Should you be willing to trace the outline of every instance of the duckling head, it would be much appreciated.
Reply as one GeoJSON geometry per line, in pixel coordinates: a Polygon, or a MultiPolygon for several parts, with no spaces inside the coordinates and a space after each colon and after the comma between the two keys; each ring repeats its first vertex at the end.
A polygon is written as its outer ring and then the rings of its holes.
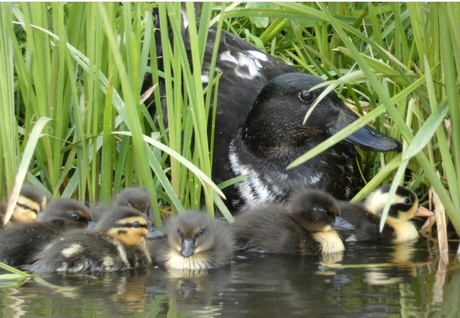
{"type": "Polygon", "coordinates": [[[54,200],[49,204],[46,207],[42,213],[41,212],[37,220],[38,221],[44,223],[48,223],[65,226],[82,228],[86,228],[91,220],[91,215],[89,210],[87,206],[80,202],[70,198],[59,198],[54,200]]]}
{"type": "Polygon", "coordinates": [[[179,215],[175,221],[174,226],[171,226],[167,235],[170,246],[184,257],[187,258],[193,255],[208,251],[214,245],[214,233],[210,218],[205,213],[188,211],[179,215]]]}
{"type": "MultiPolygon", "coordinates": [[[[425,216],[420,213],[417,213],[419,209],[419,202],[415,193],[410,189],[398,186],[395,194],[392,199],[388,214],[387,221],[390,223],[405,222],[411,219],[415,216],[425,216]]],[[[370,194],[369,195],[364,202],[366,209],[375,215],[381,217],[385,205],[389,198],[389,193],[391,185],[386,185],[377,189],[370,194]]]]}
{"type": "Polygon", "coordinates": [[[139,210],[126,207],[114,207],[113,211],[106,213],[102,219],[97,224],[95,228],[96,229],[104,232],[111,237],[118,240],[128,246],[136,246],[142,244],[147,236],[149,235],[149,224],[146,218],[139,210]]]}
{"type": "Polygon", "coordinates": [[[46,205],[47,199],[42,190],[32,185],[24,185],[21,189],[18,199],[11,218],[12,222],[33,222],[37,217],[38,213],[44,209],[46,205]]]}
{"type": "Polygon", "coordinates": [[[340,215],[339,206],[334,198],[325,192],[320,190],[308,189],[308,190],[295,194],[289,208],[288,214],[301,226],[310,232],[327,232],[335,228],[342,228],[350,230],[354,230],[354,226],[345,220],[340,215]]]}
{"type": "Polygon", "coordinates": [[[121,191],[118,195],[116,199],[115,206],[124,206],[136,209],[143,213],[148,217],[152,216],[151,215],[151,201],[152,199],[150,193],[146,189],[138,187],[134,187],[130,188],[127,188],[121,191]]]}

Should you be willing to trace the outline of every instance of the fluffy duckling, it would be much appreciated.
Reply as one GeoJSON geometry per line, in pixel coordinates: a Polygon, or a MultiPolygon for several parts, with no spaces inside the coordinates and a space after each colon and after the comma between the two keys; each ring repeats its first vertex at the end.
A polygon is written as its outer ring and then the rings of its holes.
{"type": "Polygon", "coordinates": [[[250,252],[288,254],[311,254],[340,252],[344,250],[344,245],[338,234],[333,228],[346,228],[352,230],[353,226],[339,216],[339,208],[335,199],[324,191],[308,189],[293,195],[292,201],[285,204],[272,204],[265,207],[250,209],[236,216],[234,225],[237,249],[250,252]]]}
{"type": "MultiPolygon", "coordinates": [[[[145,214],[149,219],[152,215],[152,211],[151,204],[152,198],[150,194],[145,188],[137,187],[130,187],[126,188],[119,192],[114,203],[114,206],[123,207],[128,207],[133,208],[145,214]]],[[[114,208],[110,206],[99,206],[92,209],[91,212],[94,221],[96,222],[102,218],[105,213],[109,213],[114,208]]]]}
{"type": "Polygon", "coordinates": [[[418,198],[412,190],[399,186],[392,200],[383,231],[379,232],[380,219],[385,205],[389,198],[389,193],[391,185],[386,185],[375,190],[361,203],[352,203],[341,201],[339,205],[341,211],[341,215],[357,228],[353,232],[344,230],[339,232],[344,242],[363,241],[379,241],[385,243],[400,243],[417,239],[419,236],[418,231],[415,226],[410,220],[415,216],[420,217],[427,217],[435,214],[431,211],[419,206],[418,198]]]}
{"type": "MultiPolygon", "coordinates": [[[[15,223],[22,223],[33,222],[37,217],[38,212],[42,211],[46,207],[47,199],[43,191],[35,186],[31,185],[23,185],[20,191],[18,199],[12,215],[10,221],[10,222],[15,223]]],[[[3,222],[4,214],[6,211],[7,205],[1,202],[0,211],[0,219],[1,217],[0,227],[3,227],[3,222]]]]}
{"type": "Polygon", "coordinates": [[[133,208],[138,210],[143,213],[148,217],[152,216],[151,215],[151,203],[152,199],[150,194],[145,188],[137,187],[130,188],[126,188],[120,192],[117,196],[115,203],[116,206],[125,206],[133,208]]]}
{"type": "Polygon", "coordinates": [[[70,228],[85,228],[91,220],[90,212],[85,205],[75,200],[68,198],[60,198],[51,202],[39,216],[37,222],[16,224],[3,228],[0,232],[0,261],[12,266],[18,266],[30,263],[33,255],[54,238],[58,237],[61,233],[70,228]]]}
{"type": "Polygon", "coordinates": [[[157,232],[149,231],[148,221],[144,215],[136,209],[125,207],[114,207],[111,213],[106,213],[97,224],[94,230],[79,230],[67,231],[44,247],[33,259],[33,264],[23,268],[35,272],[86,272],[90,271],[101,272],[123,270],[148,266],[152,261],[145,244],[145,238],[149,235],[155,236],[157,232]]]}
{"type": "Polygon", "coordinates": [[[174,218],[168,220],[163,229],[166,236],[158,240],[154,240],[150,246],[150,250],[153,257],[156,262],[170,269],[185,269],[196,270],[213,268],[224,265],[230,261],[233,256],[234,248],[234,238],[230,226],[224,221],[213,219],[204,212],[199,212],[187,211],[174,218]]]}

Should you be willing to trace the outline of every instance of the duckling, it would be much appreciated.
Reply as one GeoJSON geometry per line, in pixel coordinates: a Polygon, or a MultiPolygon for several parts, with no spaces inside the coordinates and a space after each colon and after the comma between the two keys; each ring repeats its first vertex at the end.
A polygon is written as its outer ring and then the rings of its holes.
{"type": "Polygon", "coordinates": [[[380,220],[385,204],[388,200],[388,197],[391,185],[386,185],[375,190],[361,203],[338,202],[341,211],[341,215],[356,227],[354,231],[341,230],[340,235],[344,242],[361,241],[370,241],[394,244],[405,242],[418,239],[419,235],[415,225],[410,221],[414,216],[421,217],[426,217],[434,215],[432,212],[425,208],[419,206],[418,198],[412,190],[399,186],[392,200],[386,221],[382,232],[379,232],[380,220]]]}
{"type": "MultiPolygon", "coordinates": [[[[46,197],[42,190],[35,186],[31,185],[23,185],[20,191],[18,199],[12,215],[10,221],[10,222],[14,223],[29,222],[33,222],[37,218],[37,214],[45,208],[47,201],[46,197]]],[[[0,209],[0,219],[1,217],[0,227],[3,227],[3,222],[4,214],[6,211],[7,205],[2,202],[0,209]]]]}
{"type": "Polygon", "coordinates": [[[75,200],[68,198],[60,198],[51,202],[39,216],[37,222],[14,224],[0,230],[0,261],[12,266],[18,266],[30,263],[33,255],[49,242],[67,229],[72,228],[85,228],[91,220],[90,212],[85,205],[75,200]]]}
{"type": "MultiPolygon", "coordinates": [[[[145,188],[137,187],[131,187],[123,189],[118,194],[115,201],[114,206],[121,206],[130,207],[135,209],[145,214],[149,218],[151,217],[152,213],[151,203],[152,199],[150,194],[145,188]]],[[[101,219],[103,214],[108,213],[114,208],[110,206],[99,206],[92,209],[91,212],[94,221],[96,222],[101,219]]]]}
{"type": "MultiPolygon", "coordinates": [[[[332,92],[323,98],[305,124],[303,119],[313,103],[324,90],[324,87],[310,92],[312,87],[323,82],[321,78],[299,72],[292,66],[283,63],[272,56],[226,31],[222,31],[218,45],[218,52],[215,67],[220,73],[215,124],[215,136],[212,178],[217,184],[238,176],[249,174],[249,178],[223,189],[228,207],[235,214],[247,208],[257,207],[274,202],[285,202],[293,189],[312,187],[326,191],[338,199],[347,200],[353,197],[362,178],[355,164],[358,158],[354,145],[373,151],[401,151],[402,147],[400,142],[368,126],[363,127],[339,143],[294,169],[286,170],[286,166],[300,156],[357,119],[356,115],[332,92]]],[[[204,86],[208,85],[210,69],[217,32],[216,27],[211,27],[208,32],[208,38],[205,50],[201,77],[204,86]]],[[[187,15],[185,10],[182,15],[184,20],[182,33],[186,50],[190,50],[187,15]]],[[[159,69],[163,70],[161,33],[156,31],[157,52],[159,69]]],[[[144,90],[154,85],[153,81],[147,77],[144,84],[144,90]]],[[[160,29],[159,16],[154,9],[155,25],[160,29]]],[[[156,118],[156,105],[149,107],[152,117],[156,118]]],[[[162,100],[163,118],[167,118],[165,100],[162,100]]],[[[159,78],[160,92],[164,85],[159,78]]],[[[171,39],[175,33],[170,32],[171,39]]]]}
{"type": "Polygon", "coordinates": [[[166,236],[158,240],[153,240],[149,247],[154,260],[158,263],[170,269],[185,269],[196,270],[213,268],[227,264],[233,256],[234,248],[234,238],[230,227],[225,221],[213,219],[204,212],[187,211],[176,217],[168,220],[163,229],[166,236]]]}
{"type": "Polygon", "coordinates": [[[339,208],[335,199],[325,192],[313,189],[306,189],[294,194],[292,200],[286,204],[275,203],[264,207],[248,209],[235,217],[234,227],[237,249],[250,252],[285,254],[315,254],[340,252],[344,250],[344,245],[338,234],[333,228],[344,228],[352,230],[353,226],[339,216],[339,208]]]}
{"type": "Polygon", "coordinates": [[[126,188],[120,192],[117,196],[115,203],[116,206],[125,206],[133,208],[138,210],[143,213],[148,217],[152,216],[151,215],[151,204],[152,198],[149,192],[145,188],[135,187],[126,188]]]}
{"type": "Polygon", "coordinates": [[[158,232],[149,231],[148,221],[144,215],[136,209],[125,207],[113,207],[112,212],[104,215],[93,230],[78,230],[68,231],[53,240],[34,256],[32,264],[23,268],[35,272],[102,272],[122,270],[144,267],[151,264],[151,257],[146,248],[145,239],[149,235],[155,236],[158,232]]]}

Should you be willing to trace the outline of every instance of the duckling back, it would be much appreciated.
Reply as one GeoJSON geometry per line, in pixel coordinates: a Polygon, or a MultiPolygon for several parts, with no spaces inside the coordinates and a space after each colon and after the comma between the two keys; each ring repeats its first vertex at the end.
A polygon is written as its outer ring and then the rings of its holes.
{"type": "Polygon", "coordinates": [[[170,219],[163,229],[166,237],[151,242],[149,247],[154,260],[158,263],[168,268],[181,269],[189,269],[194,270],[218,267],[227,264],[233,256],[234,248],[234,238],[233,233],[229,225],[225,221],[213,219],[204,212],[197,212],[187,211],[174,218],[170,219]]]}
{"type": "Polygon", "coordinates": [[[12,266],[19,266],[31,262],[31,257],[50,241],[69,228],[81,228],[87,227],[88,223],[91,219],[88,208],[83,204],[75,200],[62,198],[55,200],[48,205],[43,212],[42,216],[37,222],[31,223],[13,224],[0,230],[0,261],[12,266]]]}
{"type": "Polygon", "coordinates": [[[114,207],[111,213],[106,213],[93,230],[74,230],[68,231],[52,241],[33,257],[33,264],[23,268],[35,272],[84,272],[95,271],[99,272],[123,270],[148,266],[151,262],[151,258],[146,248],[144,239],[148,232],[148,222],[144,215],[135,209],[124,207],[114,207]]]}

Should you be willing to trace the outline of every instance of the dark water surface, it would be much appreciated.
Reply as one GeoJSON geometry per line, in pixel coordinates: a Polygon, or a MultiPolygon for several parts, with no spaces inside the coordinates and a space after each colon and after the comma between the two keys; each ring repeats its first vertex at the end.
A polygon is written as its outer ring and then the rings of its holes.
{"type": "Polygon", "coordinates": [[[207,272],[171,272],[152,266],[144,270],[105,274],[99,276],[50,274],[40,276],[44,281],[32,279],[25,282],[0,282],[0,317],[210,317],[214,316],[235,317],[460,317],[460,264],[454,253],[457,246],[451,245],[450,265],[443,269],[435,244],[422,239],[414,245],[387,247],[371,245],[349,245],[345,254],[326,259],[316,256],[238,255],[232,265],[207,272]]]}

